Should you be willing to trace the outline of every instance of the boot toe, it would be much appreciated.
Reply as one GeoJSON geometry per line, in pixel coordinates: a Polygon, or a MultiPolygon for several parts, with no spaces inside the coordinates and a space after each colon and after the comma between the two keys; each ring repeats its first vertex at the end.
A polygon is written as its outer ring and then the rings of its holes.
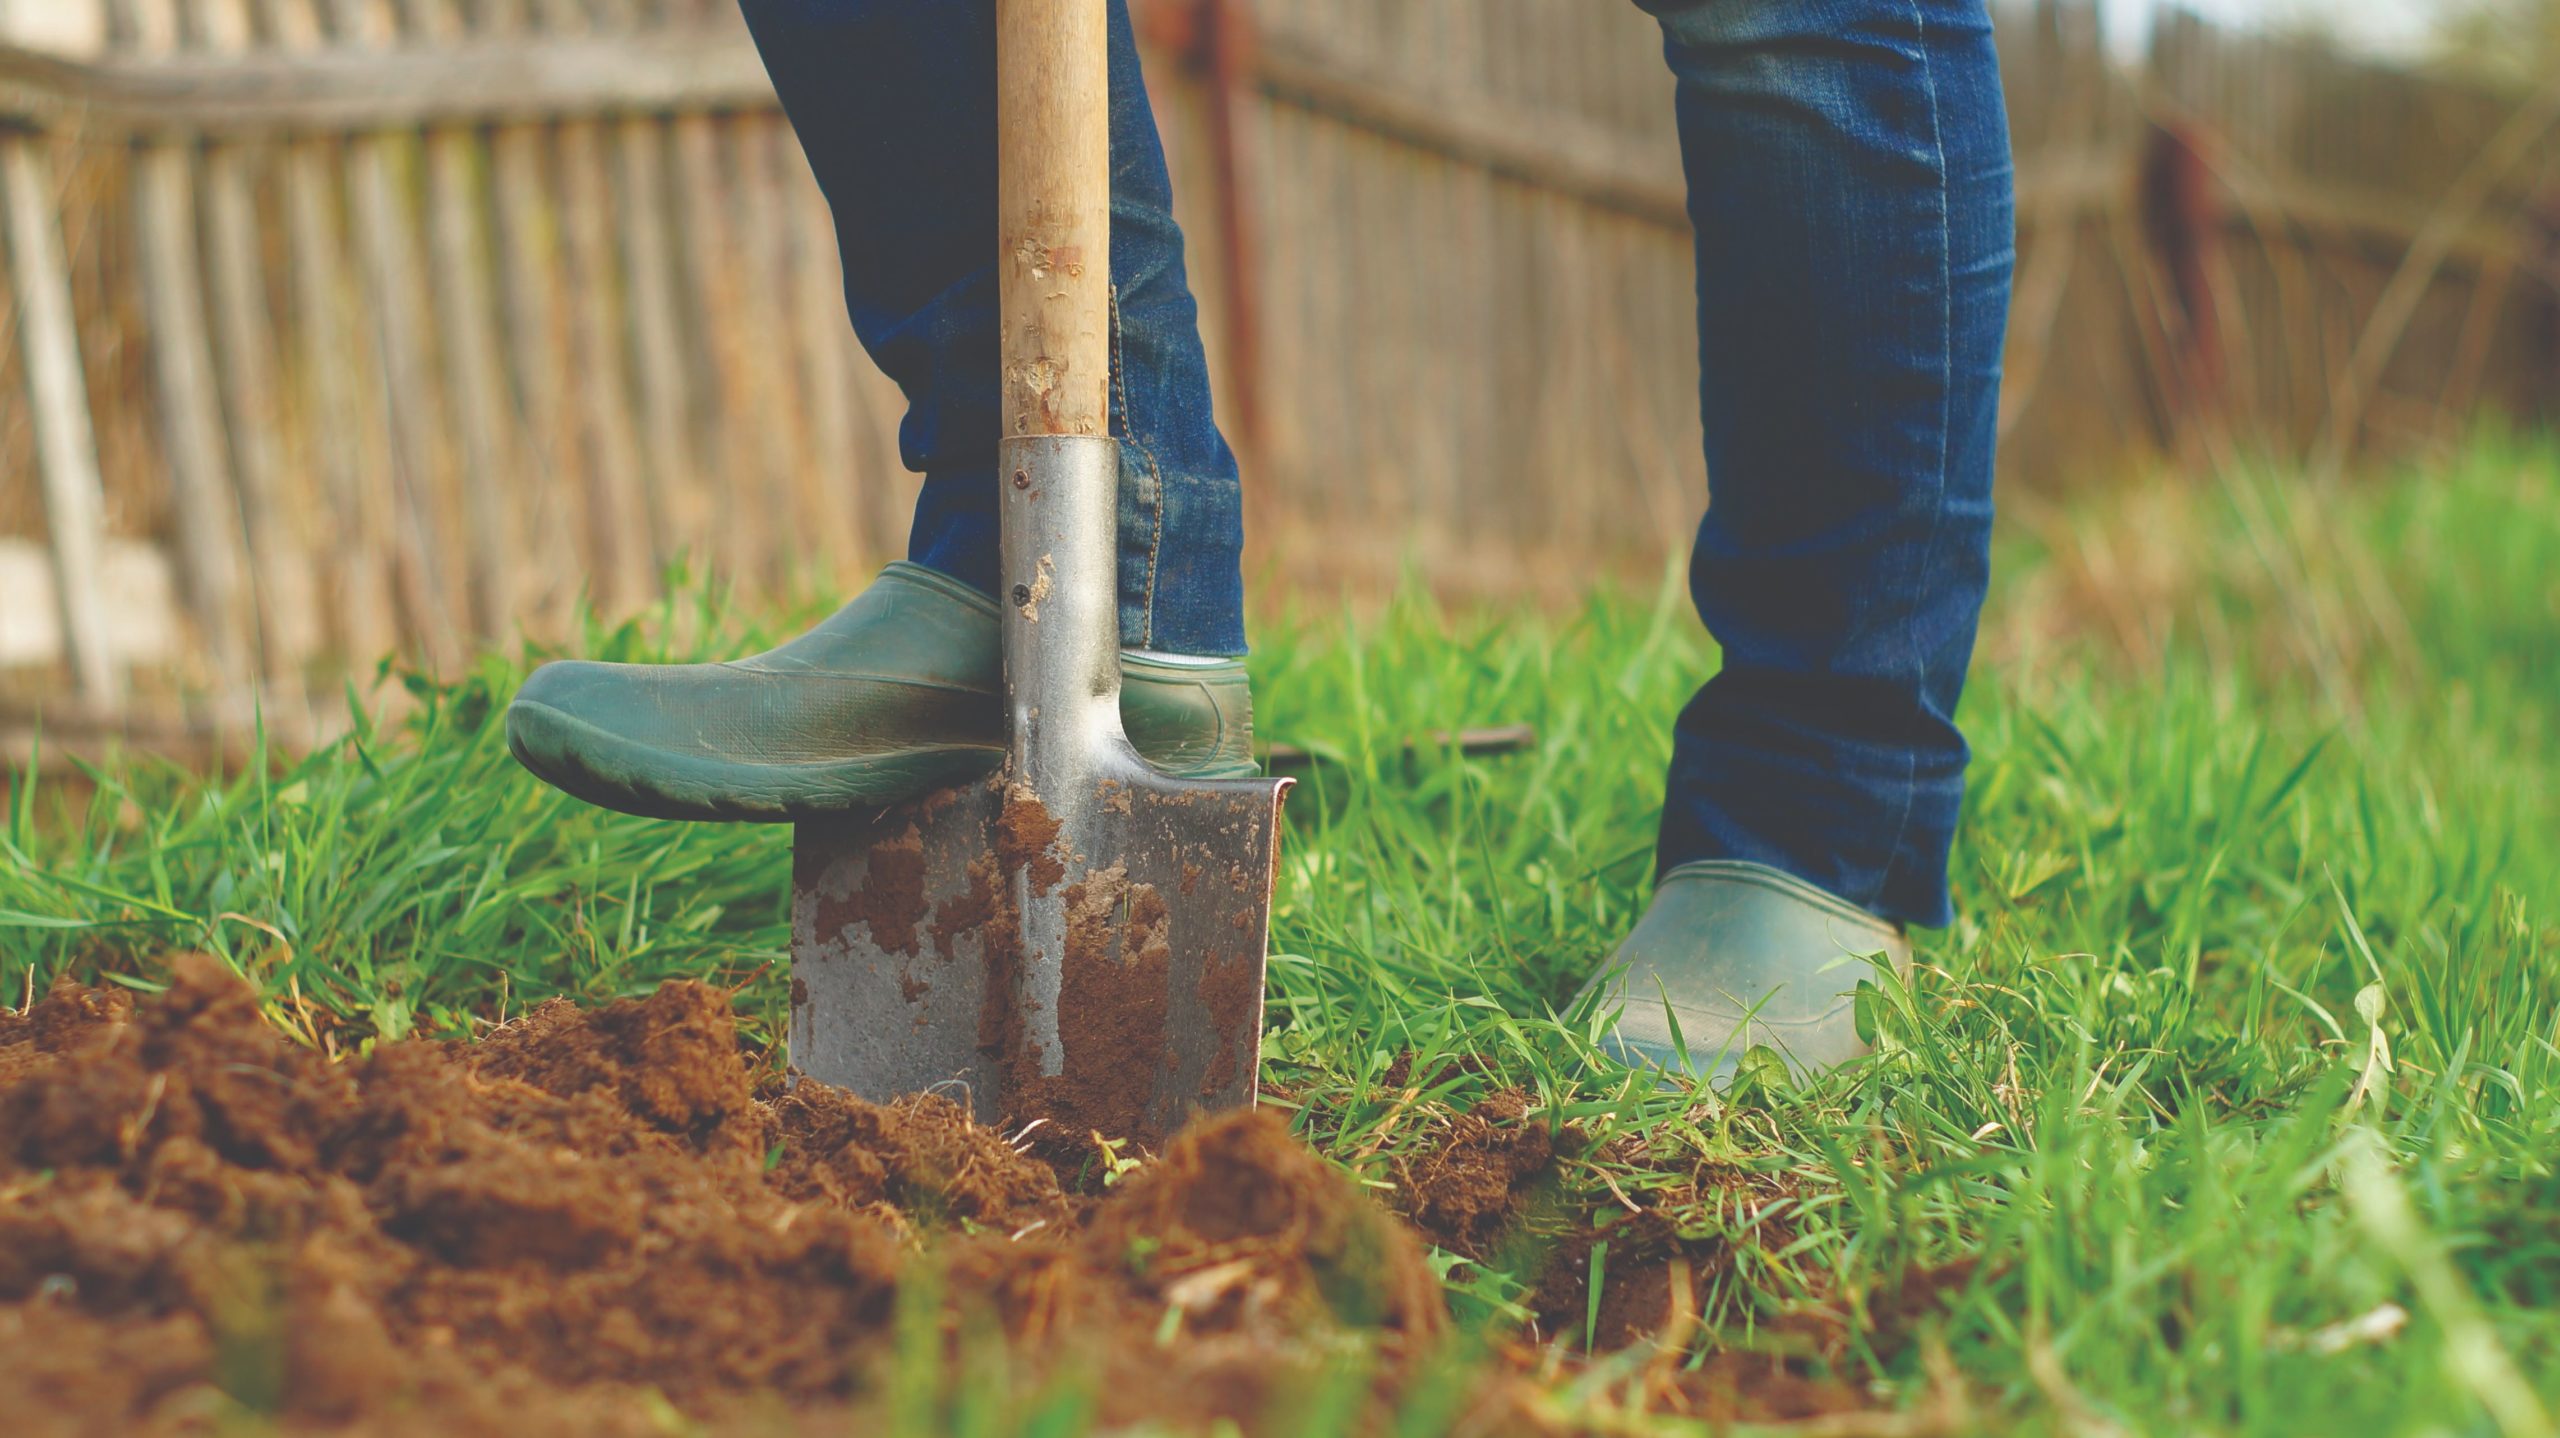
{"type": "Polygon", "coordinates": [[[1807,883],[1765,866],[1731,860],[1684,865],[1666,875],[1646,913],[1608,968],[1585,989],[1620,1014],[1599,1047],[1621,1063],[1719,1083],[1731,1077],[1752,1048],[1766,1046],[1800,1076],[1834,1067],[1868,1052],[1856,1029],[1855,991],[1881,961],[1906,970],[1910,946],[1898,929],[1807,883]]]}
{"type": "Polygon", "coordinates": [[[663,769],[674,756],[664,751],[649,724],[632,722],[648,716],[629,702],[639,667],[586,661],[561,661],[543,666],[525,681],[506,711],[505,726],[510,750],[522,765],[544,781],[587,801],[627,812],[649,812],[644,777],[651,768],[663,769]]]}
{"type": "Polygon", "coordinates": [[[525,680],[508,708],[509,738],[514,739],[520,726],[529,726],[535,733],[549,730],[552,721],[566,719],[592,724],[614,671],[627,667],[590,661],[566,660],[544,664],[525,680]]]}

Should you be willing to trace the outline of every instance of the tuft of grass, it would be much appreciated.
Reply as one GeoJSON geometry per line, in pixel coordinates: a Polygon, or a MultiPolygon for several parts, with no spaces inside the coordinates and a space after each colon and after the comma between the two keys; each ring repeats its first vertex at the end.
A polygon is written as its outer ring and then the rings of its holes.
{"type": "MultiPolygon", "coordinates": [[[[1846,1336],[1808,1362],[1917,1414],[1960,1397],[1971,1427],[2038,1432],[2548,1432],[2560,1365],[2560,446],[2495,434],[2453,458],[2382,481],[2316,489],[2272,469],[2086,498],[2012,526],[1963,722],[1978,751],[1956,870],[1961,918],[1868,999],[1878,1059],[1801,1087],[1769,1074],[1720,1094],[1659,1091],[1593,1053],[1605,1016],[1571,998],[1642,909],[1670,715],[1716,661],[1676,585],[1602,592],[1571,614],[1450,613],[1413,594],[1366,618],[1295,607],[1261,627],[1255,667],[1264,731],[1323,758],[1293,803],[1272,969],[1267,1073],[1304,1135],[1371,1184],[1497,1090],[1524,1090],[1536,1120],[1569,1133],[1551,1216],[1610,1242],[1572,1251],[1588,1278],[1572,1310],[1586,1344],[1629,1252],[1595,1220],[1641,1206],[1714,1258],[1690,1357],[1787,1345],[1810,1317],[1846,1336]],[[1538,726],[1535,752],[1493,759],[1405,747],[1416,735],[1504,721],[1538,726]],[[1931,1275],[1956,1275],[1924,1316],[1895,1311],[1889,1296],[1931,1275]]],[[[341,1050],[410,1032],[459,1033],[555,993],[593,1001],[695,974],[739,985],[741,1009],[769,1034],[781,1007],[788,831],[623,820],[551,795],[508,762],[493,714],[536,654],[512,654],[417,693],[411,716],[303,759],[208,777],[131,759],[94,771],[95,795],[67,809],[22,782],[0,832],[0,986],[39,986],[64,973],[148,986],[161,952],[208,947],[256,978],[289,1028],[341,1050]]],[[[736,654],[760,629],[696,590],[689,601],[587,636],[582,651],[632,659],[736,654]]],[[[1540,1244],[1480,1258],[1437,1255],[1467,1312],[1494,1328],[1524,1321],[1540,1244]]],[[[1557,1398],[1613,1412],[1603,1364],[1557,1398]]]]}
{"type": "MultiPolygon", "coordinates": [[[[788,967],[788,828],[687,826],[635,819],[590,808],[533,782],[508,756],[500,721],[506,699],[544,652],[484,656],[467,673],[442,683],[384,668],[371,692],[349,694],[350,733],[300,758],[259,752],[235,774],[199,774],[138,754],[82,770],[84,798],[58,803],[22,767],[0,837],[0,966],[10,1000],[67,972],[153,988],[151,958],[179,948],[212,951],[260,982],[285,1027],[335,1050],[415,1034],[458,1035],[557,995],[590,1002],[646,992],[677,975],[735,984],[788,967]],[[377,719],[387,696],[407,700],[396,723],[377,719]]],[[[772,630],[729,612],[714,592],[697,586],[655,612],[612,627],[589,625],[582,654],[660,663],[761,646],[772,630]]]]}

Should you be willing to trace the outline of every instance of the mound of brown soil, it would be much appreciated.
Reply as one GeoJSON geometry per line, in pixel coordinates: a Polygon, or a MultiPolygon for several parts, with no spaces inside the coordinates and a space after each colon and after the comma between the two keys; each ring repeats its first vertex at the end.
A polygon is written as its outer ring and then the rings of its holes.
{"type": "Polygon", "coordinates": [[[1058,1176],[1113,1173],[1120,1150],[1049,1128],[1005,1138],[938,1097],[878,1106],[814,1083],[760,1099],[721,992],[690,982],[588,1012],[554,1001],[473,1044],[401,1043],[343,1063],[291,1044],[263,1018],[252,991],[215,961],[189,959],[155,1000],[64,984],[23,1015],[0,1011],[0,1425],[6,1435],[221,1433],[839,1433],[868,1431],[893,1413],[913,1429],[1020,1426],[1065,1404],[1103,1427],[1142,1420],[1189,1432],[1228,1418],[1248,1431],[1380,1430],[1408,1400],[1456,1431],[1547,1432],[1655,1413],[1779,1420],[1856,1405],[1858,1394],[1760,1354],[1684,1361],[1715,1250],[1684,1239],[1662,1199],[1609,1215],[1609,1282],[1595,1313],[1587,1285],[1601,1231],[1558,1200],[1558,1139],[1518,1092],[1499,1092],[1389,1162],[1399,1220],[1266,1115],[1210,1119],[1093,1194],[1063,1192],[1058,1176]],[[1459,1369],[1423,1238],[1464,1256],[1544,1255],[1530,1332],[1475,1370],[1459,1369]],[[1553,1397],[1585,1335],[1644,1348],[1571,1413],[1553,1397]]]}
{"type": "Polygon", "coordinates": [[[879,1107],[810,1083],[769,1104],[755,1098],[722,993],[691,983],[589,1012],[553,1002],[475,1045],[404,1043],[340,1065],[286,1042],[263,1020],[251,991],[212,961],[192,961],[155,1001],[65,985],[24,1015],[0,1015],[0,1406],[14,1434],[195,1432],[257,1414],[290,1431],[668,1433],[676,1411],[725,1431],[844,1431],[898,1396],[887,1354],[1001,1352],[1003,1388],[1025,1395],[1080,1389],[1099,1419],[1260,1423],[1352,1353],[1383,1392],[1415,1370],[1447,1323],[1419,1241],[1265,1116],[1198,1125],[1098,1202],[1071,1202],[1050,1170],[934,1097],[879,1107]]]}

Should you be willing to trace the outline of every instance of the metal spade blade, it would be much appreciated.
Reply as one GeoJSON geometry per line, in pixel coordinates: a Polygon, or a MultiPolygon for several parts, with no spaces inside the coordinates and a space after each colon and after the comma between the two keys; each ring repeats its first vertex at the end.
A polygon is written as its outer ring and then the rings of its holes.
{"type": "Polygon", "coordinates": [[[1255,1097],[1269,922],[1285,781],[1182,782],[1153,771],[1128,745],[1119,716],[1115,442],[1095,436],[1010,439],[1003,448],[1006,687],[1013,725],[1009,758],[989,779],[854,820],[799,827],[795,871],[791,1055],[795,1071],[876,1100],[931,1088],[954,1092],[986,1122],[1034,1120],[1157,1144],[1194,1112],[1249,1105],[1255,1097]]]}

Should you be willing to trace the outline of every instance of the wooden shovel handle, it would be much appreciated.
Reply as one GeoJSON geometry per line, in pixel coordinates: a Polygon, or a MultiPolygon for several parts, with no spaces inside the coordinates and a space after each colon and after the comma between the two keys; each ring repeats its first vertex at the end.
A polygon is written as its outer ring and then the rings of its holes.
{"type": "Polygon", "coordinates": [[[1003,422],[1006,436],[1107,435],[1110,367],[1110,168],[1107,0],[997,0],[997,22],[1003,422]]]}

